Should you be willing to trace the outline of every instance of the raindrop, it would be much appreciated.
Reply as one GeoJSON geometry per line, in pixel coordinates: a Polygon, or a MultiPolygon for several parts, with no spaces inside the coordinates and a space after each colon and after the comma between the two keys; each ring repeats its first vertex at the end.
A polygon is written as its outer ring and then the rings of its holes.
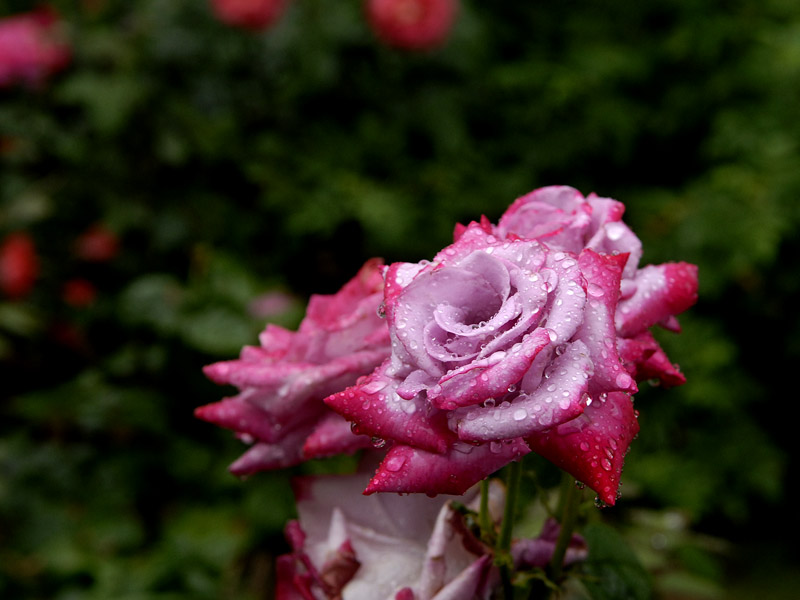
{"type": "Polygon", "coordinates": [[[512,384],[508,386],[507,390],[509,393],[513,393],[516,392],[517,388],[517,386],[516,384],[512,384]]]}
{"type": "Polygon", "coordinates": [[[594,283],[589,283],[587,290],[588,294],[593,297],[598,298],[604,296],[604,291],[601,286],[594,283]]]}
{"type": "Polygon", "coordinates": [[[626,372],[622,372],[617,375],[616,380],[616,384],[621,388],[626,389],[631,385],[632,379],[630,375],[626,372]]]}
{"type": "Polygon", "coordinates": [[[377,309],[377,316],[380,318],[386,318],[386,309],[385,302],[381,302],[377,309]]]}
{"type": "Polygon", "coordinates": [[[513,414],[513,419],[516,421],[520,421],[525,419],[528,415],[527,410],[523,408],[522,408],[515,410],[513,414]]]}
{"type": "Polygon", "coordinates": [[[372,437],[371,442],[372,446],[378,449],[385,447],[386,444],[386,440],[378,437],[372,437]]]}
{"type": "Polygon", "coordinates": [[[392,472],[396,472],[400,470],[406,462],[406,458],[402,456],[393,456],[388,458],[383,465],[385,469],[392,472]]]}

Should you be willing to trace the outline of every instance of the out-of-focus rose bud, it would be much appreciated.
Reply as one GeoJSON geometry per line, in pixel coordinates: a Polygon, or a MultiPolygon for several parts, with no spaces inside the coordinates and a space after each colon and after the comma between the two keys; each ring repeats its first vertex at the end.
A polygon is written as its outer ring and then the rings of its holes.
{"type": "Polygon", "coordinates": [[[62,299],[68,304],[76,308],[84,308],[93,304],[97,295],[97,291],[95,285],[91,282],[82,278],[76,278],[66,281],[62,289],[62,299]]]}
{"type": "Polygon", "coordinates": [[[56,11],[48,6],[39,10],[11,17],[0,19],[0,88],[21,83],[33,86],[41,85],[46,78],[65,67],[71,59],[71,48],[64,40],[62,26],[56,11]]]}
{"type": "Polygon", "coordinates": [[[28,295],[32,289],[39,272],[39,263],[33,241],[27,233],[21,232],[8,235],[0,246],[0,292],[7,297],[13,299],[21,299],[28,295]]]}
{"type": "Polygon", "coordinates": [[[377,36],[389,45],[410,50],[420,50],[433,48],[443,43],[449,35],[458,10],[458,0],[368,0],[366,6],[367,18],[377,36]]]}
{"type": "Polygon", "coordinates": [[[289,0],[211,0],[213,10],[218,19],[224,23],[237,27],[257,31],[266,29],[275,23],[283,13],[289,0]]]}
{"type": "Polygon", "coordinates": [[[90,227],[76,239],[74,247],[74,252],[77,257],[88,262],[106,262],[111,260],[116,257],[119,251],[119,239],[115,233],[102,224],[95,224],[90,227]]]}

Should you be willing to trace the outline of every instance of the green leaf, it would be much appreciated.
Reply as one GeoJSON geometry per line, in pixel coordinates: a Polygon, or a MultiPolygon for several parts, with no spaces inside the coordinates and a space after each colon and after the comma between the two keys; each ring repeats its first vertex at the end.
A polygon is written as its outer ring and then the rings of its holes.
{"type": "Polygon", "coordinates": [[[621,535],[610,526],[598,522],[587,526],[583,534],[589,546],[589,557],[582,566],[583,582],[591,598],[595,600],[646,600],[652,597],[651,581],[647,573],[621,535]]]}

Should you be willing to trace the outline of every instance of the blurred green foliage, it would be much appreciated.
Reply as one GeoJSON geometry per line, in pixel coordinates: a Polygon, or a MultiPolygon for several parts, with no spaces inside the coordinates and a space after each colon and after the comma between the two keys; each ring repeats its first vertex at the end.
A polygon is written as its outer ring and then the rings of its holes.
{"type": "MultiPolygon", "coordinates": [[[[370,256],[412,261],[428,258],[449,241],[454,223],[498,216],[515,197],[542,185],[567,184],[626,202],[627,220],[644,241],[646,263],[683,259],[700,265],[701,301],[682,320],[683,334],[660,336],[671,357],[681,363],[690,383],[676,390],[644,389],[637,397],[642,431],[628,458],[619,515],[629,508],[678,511],[695,528],[745,546],[782,541],[771,533],[796,527],[782,481],[797,473],[794,432],[799,412],[784,387],[800,355],[800,322],[797,318],[800,198],[800,4],[786,0],[627,0],[504,3],[465,1],[447,46],[417,55],[389,49],[371,36],[358,1],[295,0],[279,24],[259,35],[218,24],[204,0],[54,2],[66,20],[74,51],[72,66],[41,89],[0,89],[0,235],[24,229],[34,237],[43,267],[31,297],[0,305],[0,597],[94,599],[269,598],[272,556],[286,549],[280,531],[293,510],[286,474],[263,474],[241,484],[224,470],[244,447],[227,433],[193,419],[192,409],[229,393],[205,381],[199,368],[254,342],[265,320],[250,304],[261,293],[290,290],[303,300],[309,293],[334,291],[370,256]],[[117,233],[122,251],[102,265],[80,261],[72,250],[77,236],[98,221],[117,233]],[[76,276],[93,282],[99,294],[91,307],[76,307],[62,301],[62,285],[76,276]]],[[[665,577],[656,587],[672,597],[709,597],[725,580],[705,545],[688,543],[672,549],[678,572],[710,581],[712,590],[665,577]]],[[[299,301],[271,319],[294,326],[302,313],[299,301]]],[[[0,1],[2,15],[32,8],[30,2],[0,1]]],[[[755,556],[733,552],[732,565],[750,565],[755,556]]],[[[591,535],[609,541],[612,534],[596,528],[591,535]]]]}

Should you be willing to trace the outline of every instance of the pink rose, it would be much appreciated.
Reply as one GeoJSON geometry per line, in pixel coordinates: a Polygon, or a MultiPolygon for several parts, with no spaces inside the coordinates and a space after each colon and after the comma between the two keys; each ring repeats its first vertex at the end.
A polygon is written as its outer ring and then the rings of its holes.
{"type": "Polygon", "coordinates": [[[290,522],[285,531],[294,552],[278,558],[277,600],[348,598],[354,600],[396,599],[401,600],[488,599],[491,591],[489,573],[493,566],[488,550],[468,530],[461,516],[453,509],[449,497],[430,498],[423,495],[403,497],[385,494],[367,497],[360,493],[369,478],[359,474],[348,476],[308,477],[294,480],[299,522],[290,522]]]}
{"type": "MultiPolygon", "coordinates": [[[[294,480],[299,520],[288,523],[285,531],[293,553],[277,557],[277,600],[331,600],[343,598],[350,600],[465,600],[488,599],[500,583],[498,571],[493,565],[492,552],[470,530],[462,514],[453,509],[452,498],[441,496],[433,499],[423,495],[401,497],[393,494],[365,496],[360,492],[369,479],[364,475],[305,477],[294,480]]],[[[554,521],[548,520],[539,538],[514,540],[511,552],[516,569],[546,566],[550,561],[560,529],[554,521]]],[[[491,481],[488,511],[494,524],[499,524],[505,492],[501,483],[491,481]]],[[[565,556],[565,566],[584,559],[588,552],[581,536],[574,535],[565,556]]],[[[475,489],[456,499],[476,512],[479,500],[475,489]]]]}
{"type": "Polygon", "coordinates": [[[211,0],[213,10],[219,20],[229,25],[257,31],[266,29],[275,23],[283,13],[289,0],[211,0]]]}
{"type": "Polygon", "coordinates": [[[594,488],[605,502],[614,504],[625,453],[638,428],[630,396],[638,388],[618,356],[615,318],[626,254],[602,254],[586,248],[577,253],[552,249],[538,241],[517,238],[500,239],[475,222],[461,231],[456,242],[439,253],[432,262],[391,264],[386,275],[385,303],[392,343],[392,357],[350,389],[329,396],[325,403],[356,424],[360,432],[395,442],[366,490],[459,494],[509,462],[534,449],[594,488]]]}
{"type": "Polygon", "coordinates": [[[52,8],[46,7],[36,11],[0,19],[0,87],[22,83],[33,86],[39,85],[49,76],[65,67],[70,61],[71,51],[68,45],[64,42],[57,13],[52,8]]]}
{"type": "Polygon", "coordinates": [[[402,49],[428,49],[439,45],[445,41],[452,27],[458,8],[458,0],[367,0],[366,7],[368,21],[378,36],[388,44],[402,49]]]}
{"type": "MultiPolygon", "coordinates": [[[[579,253],[585,248],[607,254],[628,254],[623,271],[621,285],[621,296],[615,319],[619,337],[618,349],[626,368],[637,380],[656,379],[666,386],[680,385],[686,381],[677,366],[671,363],[649,331],[650,327],[657,324],[674,331],[680,331],[675,316],[695,303],[697,296],[697,267],[686,263],[669,263],[638,268],[643,251],[641,241],[622,220],[625,208],[621,202],[591,194],[585,198],[576,189],[565,186],[552,186],[538,189],[517,199],[501,217],[496,227],[484,219],[481,226],[501,238],[537,239],[553,249],[579,253]]],[[[466,228],[459,225],[456,229],[456,237],[466,228]]]]}
{"type": "Polygon", "coordinates": [[[311,296],[306,316],[296,333],[269,324],[260,337],[261,347],[245,347],[238,360],[219,362],[205,367],[205,374],[216,383],[235,385],[239,390],[238,395],[196,409],[196,417],[236,431],[244,441],[253,442],[252,447],[229,468],[234,474],[245,475],[262,470],[287,467],[309,458],[354,451],[369,445],[369,437],[351,434],[349,423],[325,407],[324,398],[353,384],[359,376],[369,373],[389,355],[389,336],[385,321],[376,313],[382,299],[383,281],[381,260],[373,259],[365,264],[356,276],[333,296],[311,296]]]}

